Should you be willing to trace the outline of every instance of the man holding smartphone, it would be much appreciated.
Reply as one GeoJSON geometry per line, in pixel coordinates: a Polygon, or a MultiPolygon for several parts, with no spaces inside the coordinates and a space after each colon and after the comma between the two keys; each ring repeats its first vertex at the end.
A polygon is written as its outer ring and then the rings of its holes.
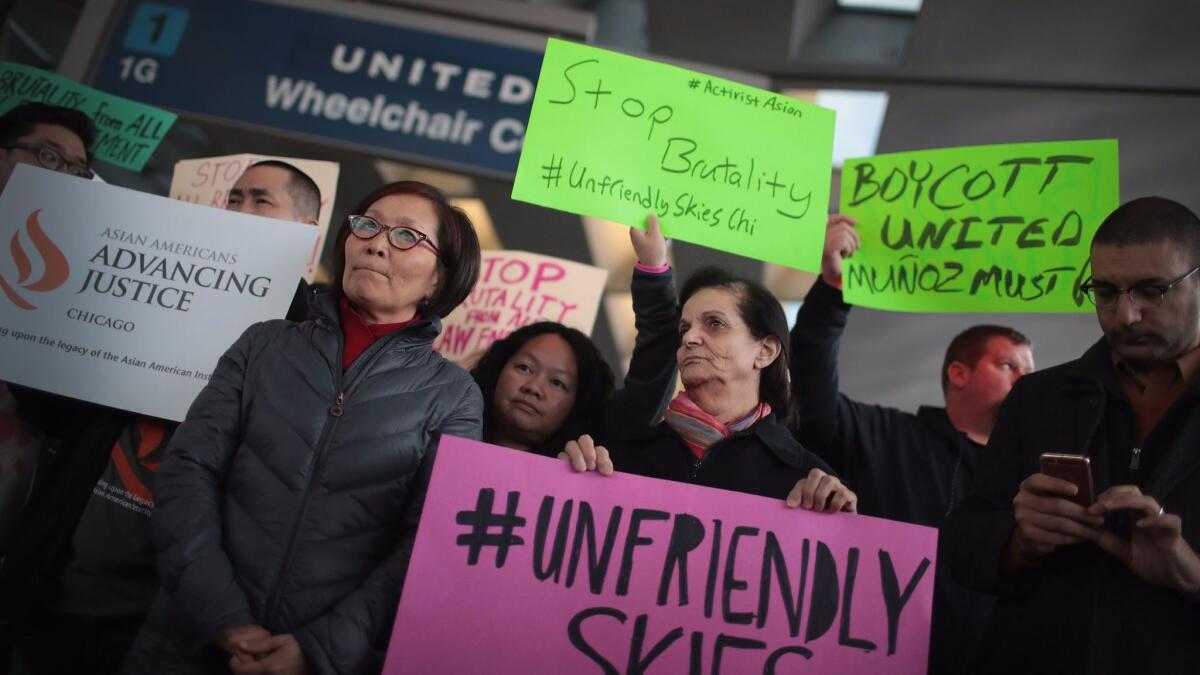
{"type": "Polygon", "coordinates": [[[973,487],[944,529],[950,566],[963,584],[998,595],[998,602],[975,668],[980,672],[1194,673],[1200,653],[1200,447],[1200,219],[1182,204],[1151,196],[1122,205],[1103,222],[1092,241],[1092,278],[1080,288],[1094,304],[1104,337],[1077,360],[1021,379],[1004,405],[973,487]],[[1042,472],[1044,453],[1085,455],[1097,496],[1089,506],[1077,499],[1086,475],[1068,481],[1042,472]]]}

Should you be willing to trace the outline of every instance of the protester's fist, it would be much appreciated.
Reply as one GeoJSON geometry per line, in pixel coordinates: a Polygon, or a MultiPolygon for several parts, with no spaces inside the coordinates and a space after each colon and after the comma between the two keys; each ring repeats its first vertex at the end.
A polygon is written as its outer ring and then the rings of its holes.
{"type": "Polygon", "coordinates": [[[1054,551],[1057,547],[1099,540],[1103,517],[1089,513],[1088,509],[1070,500],[1078,491],[1078,487],[1071,482],[1038,473],[1024,479],[1013,501],[1016,524],[1010,543],[1011,553],[1019,557],[1005,563],[1012,572],[1024,565],[1036,564],[1040,559],[1054,551]]]}
{"type": "Polygon", "coordinates": [[[842,288],[842,259],[852,257],[861,244],[859,236],[854,227],[856,221],[848,216],[837,214],[831,214],[827,222],[825,242],[822,261],[821,274],[824,281],[828,284],[837,288],[842,288]]]}
{"type": "Polygon", "coordinates": [[[592,438],[585,434],[576,440],[568,441],[563,451],[559,453],[558,458],[567,460],[573,470],[577,472],[596,471],[605,476],[611,475],[613,471],[613,465],[606,448],[595,444],[592,438]]]}
{"type": "Polygon", "coordinates": [[[643,265],[649,267],[661,267],[667,263],[668,240],[662,235],[657,214],[651,212],[647,219],[647,226],[644,231],[637,228],[629,228],[631,242],[638,260],[643,265]]]}
{"type": "Polygon", "coordinates": [[[840,511],[857,512],[857,495],[846,486],[838,478],[814,467],[806,477],[797,482],[786,498],[786,503],[788,507],[831,513],[840,511]]]}

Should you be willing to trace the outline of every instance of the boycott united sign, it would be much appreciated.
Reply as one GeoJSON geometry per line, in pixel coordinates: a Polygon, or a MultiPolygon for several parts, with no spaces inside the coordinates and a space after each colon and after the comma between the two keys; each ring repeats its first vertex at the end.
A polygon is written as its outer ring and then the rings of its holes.
{"type": "Polygon", "coordinates": [[[0,199],[0,238],[8,242],[7,255],[0,256],[0,379],[160,418],[181,420],[222,354],[251,322],[284,316],[317,233],[311,226],[207,208],[18,164],[0,199]]]}
{"type": "Polygon", "coordinates": [[[608,272],[601,268],[543,255],[519,251],[483,251],[479,279],[468,298],[444,319],[442,332],[434,347],[449,359],[472,361],[495,341],[524,326],[542,320],[562,323],[590,335],[597,315],[608,272]]]}
{"type": "Polygon", "coordinates": [[[440,444],[384,670],[389,675],[403,672],[574,673],[721,673],[922,673],[926,670],[937,532],[929,528],[849,514],[819,514],[786,508],[781,500],[626,475],[573,474],[567,463],[447,436],[440,444]]]}
{"type": "Polygon", "coordinates": [[[1094,140],[953,148],[883,155],[847,161],[843,170],[841,212],[856,217],[863,246],[846,262],[843,283],[847,302],[879,309],[919,312],[1092,312],[1079,289],[1090,273],[1090,242],[1101,221],[1119,205],[1117,140],[1094,140]]]}

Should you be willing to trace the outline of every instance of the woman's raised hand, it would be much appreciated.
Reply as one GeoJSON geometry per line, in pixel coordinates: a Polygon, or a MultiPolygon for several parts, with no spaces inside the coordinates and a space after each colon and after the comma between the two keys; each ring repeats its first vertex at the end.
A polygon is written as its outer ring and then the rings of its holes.
{"type": "Polygon", "coordinates": [[[662,234],[657,214],[650,213],[647,220],[647,226],[644,231],[637,228],[630,228],[630,238],[639,263],[648,267],[661,267],[667,264],[668,241],[662,234]]]}

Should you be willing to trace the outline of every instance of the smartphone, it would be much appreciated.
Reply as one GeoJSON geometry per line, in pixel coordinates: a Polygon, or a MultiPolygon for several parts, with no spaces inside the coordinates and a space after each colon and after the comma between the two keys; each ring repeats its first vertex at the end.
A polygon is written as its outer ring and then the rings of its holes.
{"type": "Polygon", "coordinates": [[[1070,500],[1087,508],[1094,502],[1094,496],[1092,474],[1089,457],[1081,455],[1058,453],[1042,453],[1040,457],[1041,473],[1070,482],[1078,487],[1078,493],[1070,500]]]}

